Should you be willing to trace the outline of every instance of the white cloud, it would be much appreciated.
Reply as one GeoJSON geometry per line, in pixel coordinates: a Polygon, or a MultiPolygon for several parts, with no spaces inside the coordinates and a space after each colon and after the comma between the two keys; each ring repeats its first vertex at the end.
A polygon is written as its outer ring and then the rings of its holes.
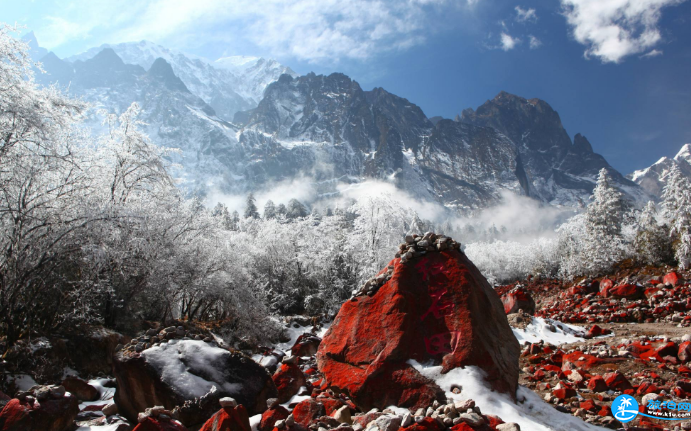
{"type": "Polygon", "coordinates": [[[515,6],[516,14],[516,21],[521,22],[527,22],[529,21],[536,22],[538,18],[536,12],[536,10],[532,8],[524,9],[519,6],[515,6]]]}
{"type": "Polygon", "coordinates": [[[512,37],[512,36],[506,33],[501,33],[501,46],[500,46],[504,51],[508,51],[516,47],[516,45],[520,43],[520,39],[512,37]]]}
{"type": "MultiPolygon", "coordinates": [[[[154,0],[134,3],[125,8],[91,0],[74,0],[60,14],[62,18],[82,27],[84,32],[99,30],[100,42],[116,43],[146,39],[159,43],[175,43],[179,48],[191,47],[221,41],[254,45],[276,57],[293,57],[305,61],[335,63],[342,59],[366,59],[383,52],[407,49],[424,42],[427,36],[437,28],[435,18],[473,7],[480,0],[465,0],[461,3],[451,0],[294,0],[290,1],[276,0],[197,0],[193,2],[186,0],[154,0]]],[[[52,44],[56,46],[82,35],[74,32],[65,32],[65,36],[52,44]]],[[[51,36],[46,31],[45,40],[51,36]]]]}
{"type": "Polygon", "coordinates": [[[536,37],[532,35],[529,35],[529,43],[530,49],[536,49],[540,47],[542,45],[542,41],[536,37]]]}
{"type": "Polygon", "coordinates": [[[611,62],[618,63],[627,56],[644,52],[661,42],[662,38],[658,25],[662,9],[667,6],[679,4],[686,0],[560,0],[568,23],[571,27],[574,39],[587,47],[584,54],[587,58],[593,56],[598,58],[603,62],[611,62]]]}
{"type": "Polygon", "coordinates": [[[641,58],[651,58],[659,56],[663,54],[663,51],[655,49],[652,50],[642,55],[641,58]]]}

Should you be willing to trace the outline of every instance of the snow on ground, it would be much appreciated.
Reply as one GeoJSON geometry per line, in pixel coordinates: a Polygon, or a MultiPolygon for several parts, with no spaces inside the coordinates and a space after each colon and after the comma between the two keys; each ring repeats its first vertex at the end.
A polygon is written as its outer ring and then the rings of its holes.
{"type": "Polygon", "coordinates": [[[120,423],[121,424],[117,424],[98,426],[85,426],[79,427],[74,431],[117,431],[119,426],[123,425],[120,423]]]}
{"type": "Polygon", "coordinates": [[[24,374],[17,374],[19,375],[8,376],[8,383],[14,382],[18,389],[22,391],[28,391],[32,387],[38,384],[31,376],[24,374]]]}
{"type": "Polygon", "coordinates": [[[242,384],[231,383],[219,384],[225,379],[222,373],[222,367],[225,362],[223,357],[231,355],[229,351],[209,345],[203,341],[195,340],[173,340],[168,343],[153,347],[144,351],[142,355],[146,361],[157,369],[161,374],[161,379],[167,384],[175,388],[179,393],[188,398],[195,398],[202,397],[215,386],[221,386],[221,389],[229,393],[236,393],[242,390],[242,384]],[[207,375],[216,381],[209,381],[197,374],[207,375]]]}
{"type": "MultiPolygon", "coordinates": [[[[111,380],[107,379],[94,379],[88,381],[88,384],[92,386],[98,390],[99,394],[99,400],[94,401],[90,402],[86,401],[82,402],[79,406],[80,411],[88,406],[93,405],[100,405],[109,404],[114,402],[114,396],[117,388],[105,387],[104,385],[111,380]]],[[[100,426],[98,429],[101,430],[100,426]]]]}
{"type": "Polygon", "coordinates": [[[250,425],[250,429],[253,431],[258,431],[258,426],[261,422],[262,414],[256,414],[258,415],[251,416],[249,419],[250,425]]]}
{"type": "Polygon", "coordinates": [[[524,329],[512,328],[514,334],[521,345],[525,342],[536,343],[542,340],[553,345],[557,345],[572,343],[582,341],[585,330],[581,327],[573,325],[569,325],[552,319],[545,319],[537,317],[533,317],[532,322],[524,329]],[[553,326],[554,331],[550,330],[553,326]]]}
{"type": "MultiPolygon", "coordinates": [[[[296,404],[307,399],[309,399],[312,397],[309,395],[298,395],[296,394],[289,400],[286,403],[280,404],[287,409],[290,410],[289,406],[294,403],[296,404]]],[[[306,388],[305,386],[301,386],[298,391],[298,394],[306,392],[306,388]]]]}
{"type": "Polygon", "coordinates": [[[446,374],[441,374],[442,366],[424,366],[413,360],[407,361],[416,368],[420,373],[436,382],[446,393],[447,398],[457,400],[473,399],[484,414],[492,414],[500,417],[506,422],[517,422],[523,430],[540,431],[594,431],[607,429],[588,424],[580,419],[569,414],[559,412],[527,388],[519,387],[516,395],[519,402],[515,403],[508,395],[492,391],[485,379],[485,373],[480,368],[473,366],[453,369],[446,374]],[[452,386],[462,386],[462,394],[454,394],[451,390],[452,386]]]}

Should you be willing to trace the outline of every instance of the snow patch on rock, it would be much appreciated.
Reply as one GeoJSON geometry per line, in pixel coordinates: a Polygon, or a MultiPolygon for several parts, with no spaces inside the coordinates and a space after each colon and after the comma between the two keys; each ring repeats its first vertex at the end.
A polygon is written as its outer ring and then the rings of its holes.
{"type": "MultiPolygon", "coordinates": [[[[226,362],[225,357],[232,354],[226,350],[211,346],[203,341],[193,340],[175,340],[168,343],[153,347],[144,351],[142,355],[147,362],[159,371],[162,381],[174,388],[186,398],[193,398],[202,397],[218,384],[213,381],[225,381],[221,366],[226,362]]],[[[229,393],[240,393],[242,385],[235,383],[226,383],[220,388],[229,393]]]]}

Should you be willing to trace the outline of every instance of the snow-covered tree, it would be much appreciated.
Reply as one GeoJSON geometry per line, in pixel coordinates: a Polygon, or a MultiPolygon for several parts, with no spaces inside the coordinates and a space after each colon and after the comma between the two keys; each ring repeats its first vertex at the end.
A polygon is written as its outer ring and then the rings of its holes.
{"type": "Polygon", "coordinates": [[[674,242],[675,257],[680,267],[685,269],[691,267],[691,184],[675,164],[670,172],[666,185],[663,191],[663,200],[664,214],[670,225],[670,234],[674,242]]]}
{"type": "Polygon", "coordinates": [[[654,202],[649,201],[640,213],[637,218],[635,226],[635,237],[633,243],[637,258],[640,262],[651,265],[657,265],[669,261],[671,257],[671,243],[669,239],[666,226],[660,224],[658,220],[657,210],[654,202]]]}
{"type": "Polygon", "coordinates": [[[273,219],[277,216],[277,212],[276,207],[273,201],[272,200],[268,200],[265,205],[264,208],[263,216],[265,220],[273,219]]]}
{"type": "Polygon", "coordinates": [[[256,205],[256,201],[252,192],[247,196],[244,217],[245,219],[252,218],[256,219],[260,218],[260,213],[259,215],[258,209],[256,205]]]}
{"type": "Polygon", "coordinates": [[[297,199],[291,199],[289,202],[286,215],[287,217],[292,219],[304,217],[308,216],[308,212],[304,205],[297,199]]]}
{"type": "Polygon", "coordinates": [[[623,258],[623,252],[624,246],[621,232],[627,206],[622,194],[613,184],[607,171],[604,167],[599,173],[597,184],[591,197],[592,201],[588,206],[585,213],[585,239],[582,250],[585,254],[586,273],[595,274],[609,269],[623,258]]]}

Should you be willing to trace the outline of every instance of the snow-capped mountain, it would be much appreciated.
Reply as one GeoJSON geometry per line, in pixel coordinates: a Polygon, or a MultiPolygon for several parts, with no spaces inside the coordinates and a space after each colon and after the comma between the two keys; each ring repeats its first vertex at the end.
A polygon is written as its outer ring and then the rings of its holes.
{"type": "MultiPolygon", "coordinates": [[[[175,173],[183,180],[183,185],[189,189],[204,189],[216,182],[222,182],[225,175],[231,173],[229,167],[238,156],[232,154],[237,145],[237,127],[219,118],[211,106],[190,91],[181,79],[176,76],[170,64],[162,58],[156,59],[146,71],[141,65],[126,64],[111,48],[106,48],[88,60],[62,61],[51,52],[42,59],[43,66],[47,73],[38,75],[37,80],[44,83],[57,82],[72,94],[82,98],[96,107],[112,113],[122,113],[133,102],[138,102],[142,111],[140,119],[146,124],[145,130],[155,144],[180,149],[183,153],[173,161],[182,165],[183,170],[175,173]]],[[[101,117],[95,116],[86,123],[94,129],[101,129],[101,117]]]]}
{"type": "Polygon", "coordinates": [[[664,187],[667,182],[667,178],[673,166],[677,166],[682,173],[691,179],[691,144],[687,143],[681,149],[674,158],[663,157],[655,163],[649,167],[644,169],[635,171],[626,176],[642,187],[645,191],[659,199],[662,195],[664,187]]]}
{"type": "Polygon", "coordinates": [[[161,58],[170,64],[174,72],[194,95],[198,96],[213,108],[219,118],[230,121],[236,112],[256,107],[260,100],[267,85],[276,80],[283,74],[296,75],[291,69],[273,60],[256,57],[239,56],[222,58],[214,62],[166,48],[147,41],[114,44],[106,44],[90,49],[83,53],[67,58],[69,62],[89,60],[106,48],[110,48],[127,64],[136,64],[148,70],[157,58],[161,58]]]}
{"type": "MultiPolygon", "coordinates": [[[[240,143],[256,149],[266,145],[304,155],[296,158],[281,155],[281,160],[291,160],[290,165],[306,172],[323,171],[326,164],[333,176],[371,177],[387,179],[423,198],[435,200],[451,208],[466,209],[484,206],[497,201],[502,190],[509,190],[536,198],[544,202],[561,205],[585,205],[601,168],[607,168],[618,185],[634,201],[643,201],[645,194],[637,185],[623,177],[599,155],[594,153],[588,140],[579,134],[573,143],[564,129],[558,114],[546,102],[536,99],[527,100],[504,92],[474,111],[467,109],[458,121],[438,120],[433,124],[417,106],[380,88],[364,92],[356,82],[341,74],[322,76],[310,74],[297,78],[285,76],[267,87],[264,98],[256,109],[236,114],[235,123],[244,126],[240,143]]],[[[255,166],[264,175],[286,175],[265,154],[255,166]]]]}
{"type": "MultiPolygon", "coordinates": [[[[339,183],[375,178],[391,182],[422,200],[431,200],[460,211],[488,206],[498,201],[504,189],[552,204],[578,206],[586,204],[600,169],[608,167],[615,181],[633,200],[644,201],[645,191],[619,174],[599,155],[595,154],[586,138],[578,134],[572,143],[557,113],[546,102],[536,99],[529,100],[503,92],[476,110],[468,109],[454,121],[440,118],[428,119],[418,106],[379,87],[365,92],[356,81],[342,74],[298,76],[275,61],[252,57],[226,57],[210,63],[146,42],[115,45],[63,60],[50,53],[41,59],[47,73],[37,76],[42,83],[57,82],[84,99],[111,112],[121,112],[135,100],[142,108],[142,118],[154,143],[182,149],[180,176],[186,189],[206,192],[215,187],[225,192],[242,193],[301,176],[311,177],[319,193],[331,195],[339,183]]],[[[100,127],[95,118],[90,126],[100,127]]]]}

